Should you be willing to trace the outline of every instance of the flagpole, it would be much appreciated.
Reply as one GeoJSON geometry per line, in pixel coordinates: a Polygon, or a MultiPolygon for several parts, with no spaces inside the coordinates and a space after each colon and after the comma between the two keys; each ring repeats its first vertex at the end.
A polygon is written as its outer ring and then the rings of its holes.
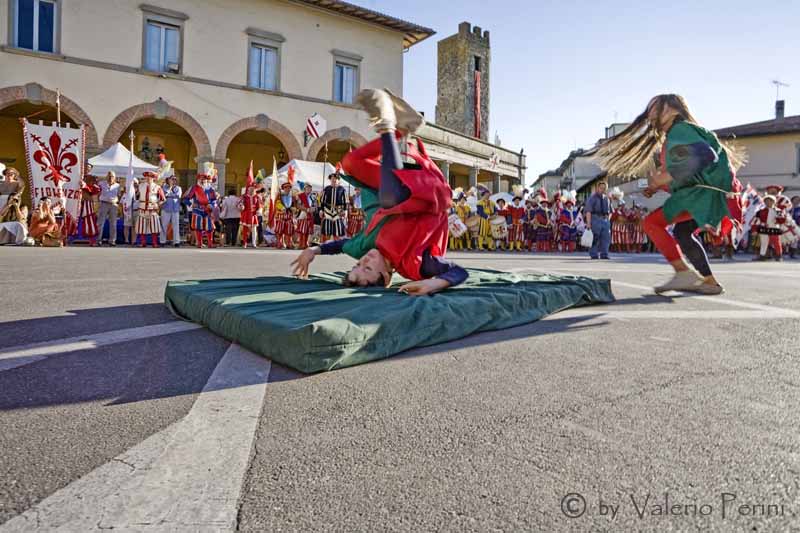
{"type": "Polygon", "coordinates": [[[60,98],[61,94],[59,88],[57,88],[56,100],[57,116],[57,122],[60,127],[61,119],[61,105],[60,98]]]}

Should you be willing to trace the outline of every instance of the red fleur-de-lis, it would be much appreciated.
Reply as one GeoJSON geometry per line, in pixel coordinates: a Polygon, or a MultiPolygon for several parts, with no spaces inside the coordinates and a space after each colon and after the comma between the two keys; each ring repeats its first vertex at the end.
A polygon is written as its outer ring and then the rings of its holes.
{"type": "Polygon", "coordinates": [[[44,177],[44,181],[52,181],[57,188],[62,181],[67,182],[72,181],[65,173],[69,173],[74,166],[78,164],[78,156],[68,150],[79,142],[77,138],[69,140],[62,148],[61,138],[55,130],[49,138],[49,146],[45,145],[39,136],[32,134],[32,138],[40,148],[34,154],[34,159],[40,166],[42,171],[47,173],[44,177]]]}

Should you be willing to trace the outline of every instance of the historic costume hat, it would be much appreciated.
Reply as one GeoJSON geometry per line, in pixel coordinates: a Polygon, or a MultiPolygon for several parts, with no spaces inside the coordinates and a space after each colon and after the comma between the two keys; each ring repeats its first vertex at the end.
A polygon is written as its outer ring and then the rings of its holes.
{"type": "Polygon", "coordinates": [[[197,180],[205,179],[209,179],[211,181],[216,181],[218,172],[215,167],[213,162],[204,162],[203,167],[204,165],[203,171],[197,174],[197,180]]]}
{"type": "Polygon", "coordinates": [[[770,184],[772,185],[768,185],[765,187],[765,191],[767,191],[770,189],[777,189],[779,194],[780,193],[784,191],[784,186],[775,184],[770,184]]]}

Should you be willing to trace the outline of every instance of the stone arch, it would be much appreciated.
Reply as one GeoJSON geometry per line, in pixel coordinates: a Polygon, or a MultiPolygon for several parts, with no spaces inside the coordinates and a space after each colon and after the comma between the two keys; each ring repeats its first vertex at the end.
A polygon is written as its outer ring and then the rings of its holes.
{"type": "Polygon", "coordinates": [[[348,141],[355,147],[360,147],[367,143],[367,138],[345,126],[336,129],[329,130],[319,138],[314,141],[308,149],[306,158],[310,161],[315,161],[320,151],[323,150],[326,143],[337,140],[348,141]]]}
{"type": "Polygon", "coordinates": [[[106,131],[103,142],[103,147],[108,147],[117,142],[122,134],[134,123],[143,119],[154,118],[162,120],[168,120],[182,127],[188,134],[194,143],[197,150],[198,163],[210,160],[212,156],[211,146],[207,134],[201,125],[190,115],[184,111],[169,104],[164,100],[160,98],[154,102],[135,105],[119,113],[112,121],[106,131]]]}
{"type": "MultiPolygon", "coordinates": [[[[7,87],[0,89],[0,109],[20,103],[45,104],[56,108],[57,93],[44,87],[37,83],[29,83],[25,85],[7,87]]],[[[81,125],[86,126],[86,137],[87,149],[91,150],[98,148],[99,138],[94,124],[82,107],[72,100],[62,94],[60,98],[61,108],[63,112],[81,125]]]]}
{"type": "Polygon", "coordinates": [[[281,123],[270,118],[264,114],[260,114],[255,116],[244,118],[235,122],[225,129],[217,142],[215,154],[215,160],[218,162],[224,162],[227,158],[227,154],[229,146],[236,136],[245,131],[250,130],[265,131],[277,138],[286,150],[288,159],[302,159],[303,155],[301,146],[290,130],[281,123]]]}

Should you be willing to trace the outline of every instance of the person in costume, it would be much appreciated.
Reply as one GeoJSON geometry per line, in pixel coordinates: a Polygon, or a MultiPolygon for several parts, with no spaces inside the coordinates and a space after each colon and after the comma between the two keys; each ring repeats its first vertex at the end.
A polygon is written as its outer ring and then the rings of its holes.
{"type": "Polygon", "coordinates": [[[510,249],[514,250],[521,251],[525,238],[524,223],[526,210],[522,205],[522,198],[519,194],[513,197],[512,204],[508,209],[510,217],[509,232],[508,240],[510,244],[510,249]]]}
{"type": "Polygon", "coordinates": [[[346,276],[344,284],[358,286],[390,286],[393,271],[412,281],[400,287],[400,292],[411,295],[431,294],[463,282],[468,275],[464,269],[444,259],[448,238],[448,215],[452,202],[452,192],[440,169],[430,158],[420,140],[408,144],[406,154],[415,163],[403,164],[396,134],[413,133],[423,124],[423,118],[405,102],[384,90],[365,90],[359,94],[358,101],[367,111],[380,137],[347,154],[341,164],[354,185],[361,188],[366,226],[363,232],[350,239],[331,242],[304,251],[293,263],[295,275],[307,277],[310,264],[317,254],[345,253],[357,259],[358,263],[346,276]]]}
{"type": "Polygon", "coordinates": [[[281,184],[281,192],[274,204],[275,213],[274,215],[273,230],[278,241],[278,246],[284,249],[294,248],[293,243],[293,238],[295,230],[295,213],[297,209],[293,192],[292,184],[288,181],[281,184]]]}
{"type": "Polygon", "coordinates": [[[164,191],[156,181],[157,176],[156,172],[146,171],[143,174],[145,181],[138,186],[138,209],[137,232],[141,240],[140,247],[146,247],[146,236],[150,234],[152,241],[152,247],[157,249],[161,231],[161,220],[159,210],[165,199],[164,191]]]}
{"type": "Polygon", "coordinates": [[[346,234],[346,227],[344,218],[346,213],[347,203],[347,197],[345,189],[339,183],[339,173],[334,173],[328,176],[330,184],[324,188],[321,201],[322,207],[321,233],[322,237],[322,242],[343,238],[346,234]]]}
{"type": "Polygon", "coordinates": [[[794,232],[796,237],[793,244],[790,246],[789,253],[791,258],[795,258],[800,248],[800,196],[795,195],[791,199],[792,206],[789,212],[789,218],[794,222],[794,232]]]}
{"type": "Polygon", "coordinates": [[[532,252],[534,250],[536,242],[536,227],[534,227],[536,210],[538,209],[538,202],[532,197],[526,200],[524,228],[525,228],[525,246],[527,250],[532,252]]]}
{"type": "Polygon", "coordinates": [[[641,253],[643,248],[645,232],[644,232],[642,211],[640,207],[634,204],[628,217],[631,235],[631,245],[629,249],[629,253],[641,253]]]}
{"type": "MultiPolygon", "coordinates": [[[[510,211],[504,199],[500,198],[496,203],[495,215],[505,219],[507,229],[510,222],[510,211]]],[[[501,249],[505,251],[508,247],[509,240],[507,231],[505,239],[497,239],[493,233],[492,237],[496,249],[501,249]]]]}
{"type": "Polygon", "coordinates": [[[546,196],[540,196],[537,201],[538,205],[534,215],[534,226],[536,233],[536,243],[537,251],[542,252],[550,252],[551,248],[553,232],[553,225],[550,210],[550,202],[546,196]]]}
{"type": "Polygon", "coordinates": [[[242,247],[247,249],[248,241],[252,240],[252,246],[256,249],[258,242],[258,229],[259,225],[258,218],[258,210],[262,203],[262,198],[255,193],[255,183],[248,183],[245,189],[245,193],[239,200],[241,235],[242,247]]]}
{"type": "Polygon", "coordinates": [[[707,233],[712,251],[712,258],[719,259],[723,257],[723,252],[728,259],[733,259],[738,238],[742,235],[743,218],[744,214],[742,195],[742,185],[734,176],[733,180],[732,191],[726,195],[726,201],[729,211],[729,215],[723,217],[721,221],[716,227],[708,229],[707,233]]]}
{"type": "Polygon", "coordinates": [[[752,222],[751,232],[759,235],[759,241],[760,247],[759,254],[753,259],[757,261],[763,261],[767,260],[767,250],[771,247],[773,251],[773,258],[777,261],[781,261],[783,250],[781,236],[783,232],[782,225],[785,224],[787,216],[785,212],[777,207],[777,203],[776,199],[773,195],[767,194],[763,199],[764,205],[756,214],[752,222]]]}
{"type": "Polygon", "coordinates": [[[297,196],[297,208],[299,212],[296,221],[296,226],[295,231],[298,237],[298,245],[300,249],[306,249],[308,246],[309,238],[313,235],[315,223],[314,223],[316,207],[316,199],[311,185],[307,183],[303,187],[303,192],[297,196]]]}
{"type": "Polygon", "coordinates": [[[99,233],[97,222],[97,216],[95,208],[95,199],[99,197],[101,190],[96,181],[96,177],[92,175],[87,174],[81,182],[80,187],[81,195],[80,204],[79,219],[81,223],[83,233],[89,240],[91,247],[97,246],[97,237],[99,233]]]}
{"type": "MultiPolygon", "coordinates": [[[[452,208],[452,212],[456,214],[461,222],[466,226],[466,221],[471,215],[471,209],[467,202],[466,194],[462,190],[456,194],[456,205],[452,208]]],[[[460,250],[466,248],[468,251],[472,249],[471,237],[468,230],[462,236],[458,237],[450,236],[450,249],[460,250]]]]}
{"type": "Polygon", "coordinates": [[[570,196],[563,200],[563,206],[560,212],[559,219],[560,247],[562,252],[574,252],[576,248],[577,238],[577,223],[578,211],[575,207],[575,202],[570,196]]]}
{"type": "Polygon", "coordinates": [[[212,162],[206,162],[202,173],[197,174],[197,183],[184,194],[184,201],[191,201],[191,229],[194,233],[197,248],[202,248],[204,237],[210,249],[215,247],[213,240],[214,226],[212,215],[218,200],[216,191],[211,184],[217,173],[212,162]]]}
{"type": "Polygon", "coordinates": [[[477,246],[479,250],[484,251],[484,243],[488,245],[488,250],[495,250],[495,245],[491,230],[491,225],[490,221],[494,214],[495,209],[494,204],[490,198],[490,191],[484,187],[479,186],[480,195],[481,199],[477,203],[477,214],[480,218],[480,225],[477,246]]]}
{"type": "Polygon", "coordinates": [[[612,210],[609,218],[611,225],[611,251],[620,253],[623,252],[626,245],[626,235],[627,213],[623,198],[625,193],[615,186],[609,194],[612,210]]]}
{"type": "Polygon", "coordinates": [[[624,130],[604,143],[598,151],[598,158],[609,175],[628,177],[642,175],[657,160],[656,168],[651,173],[644,194],[649,198],[660,188],[672,193],[662,207],[648,215],[644,223],[645,231],[676,272],[671,281],[655,288],[657,293],[673,290],[695,292],[703,294],[720,294],[724,290],[713,275],[703,246],[695,234],[696,229],[708,226],[714,227],[729,213],[725,197],[732,189],[734,173],[742,161],[733,149],[721,143],[714,133],[699,126],[682,97],[673,93],[653,97],[644,111],[624,130]],[[672,235],[666,229],[671,225],[675,226],[672,235]]]}
{"type": "Polygon", "coordinates": [[[360,189],[356,187],[350,197],[349,207],[347,219],[347,236],[351,237],[361,232],[364,226],[364,212],[362,208],[361,195],[360,189]]]}
{"type": "Polygon", "coordinates": [[[61,237],[59,227],[51,208],[51,199],[44,197],[40,199],[39,204],[32,214],[28,235],[34,240],[36,244],[48,244],[62,246],[61,237]]]}

